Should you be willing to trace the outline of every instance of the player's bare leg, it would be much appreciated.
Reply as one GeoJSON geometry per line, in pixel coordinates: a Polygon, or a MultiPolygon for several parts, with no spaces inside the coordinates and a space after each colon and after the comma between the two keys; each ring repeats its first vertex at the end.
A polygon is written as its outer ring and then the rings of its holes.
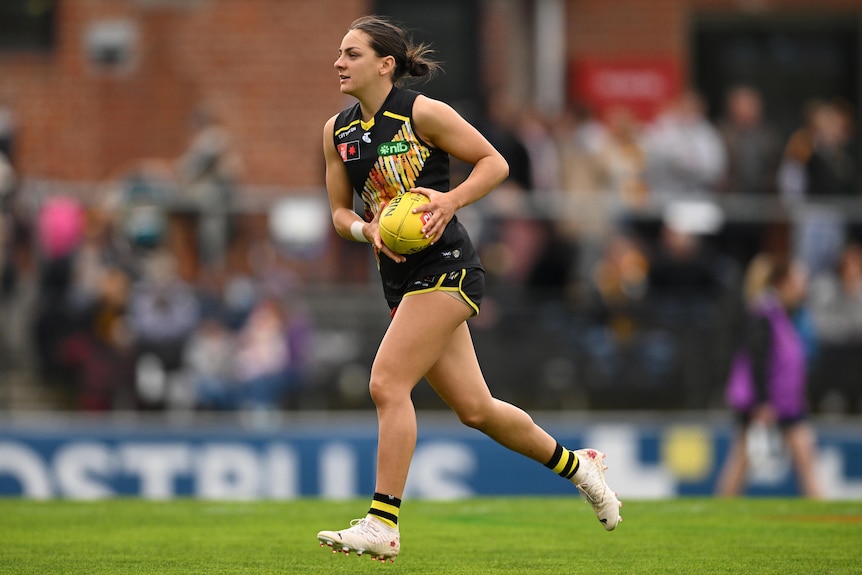
{"type": "MultiPolygon", "coordinates": [[[[492,396],[481,372],[467,324],[463,321],[450,337],[440,358],[426,374],[427,379],[444,402],[451,407],[462,423],[481,431],[502,445],[541,463],[546,462],[553,454],[556,444],[556,440],[538,426],[526,412],[515,406],[497,399],[492,396]]],[[[439,294],[451,301],[440,303],[467,308],[464,304],[444,294],[439,294]]]]}
{"type": "MultiPolygon", "coordinates": [[[[442,293],[431,293],[405,297],[381,343],[372,368],[370,390],[378,414],[378,449],[375,497],[368,515],[351,523],[351,527],[338,531],[321,531],[317,536],[321,544],[331,547],[334,552],[370,554],[373,559],[394,560],[400,551],[400,536],[397,525],[397,515],[389,517],[388,522],[373,514],[375,505],[381,506],[380,497],[397,497],[399,507],[416,443],[417,428],[415,411],[411,398],[411,390],[440,356],[457,327],[469,317],[469,307],[442,293]],[[423,298],[435,297],[438,301],[428,305],[423,298]]],[[[382,502],[382,506],[392,512],[397,512],[392,506],[382,502]]]]}
{"type": "MultiPolygon", "coordinates": [[[[492,397],[481,371],[466,322],[459,325],[451,337],[440,358],[425,376],[440,396],[453,410],[464,424],[476,428],[507,448],[553,468],[548,462],[563,455],[556,450],[564,450],[555,439],[533,421],[529,414],[515,406],[492,397]]],[[[620,523],[619,509],[621,505],[614,492],[608,488],[604,478],[604,454],[590,449],[567,453],[569,468],[562,462],[560,474],[571,480],[592,506],[599,520],[607,531],[613,530],[620,523]]],[[[454,298],[451,305],[461,305],[454,298]]]]}
{"type": "Polygon", "coordinates": [[[411,391],[443,353],[451,349],[453,336],[463,325],[469,314],[467,306],[444,293],[432,292],[405,297],[383,339],[372,367],[370,389],[377,411],[379,435],[378,441],[377,491],[402,496],[416,440],[416,418],[411,396],[411,391]],[[429,304],[428,299],[436,300],[429,304]]]}

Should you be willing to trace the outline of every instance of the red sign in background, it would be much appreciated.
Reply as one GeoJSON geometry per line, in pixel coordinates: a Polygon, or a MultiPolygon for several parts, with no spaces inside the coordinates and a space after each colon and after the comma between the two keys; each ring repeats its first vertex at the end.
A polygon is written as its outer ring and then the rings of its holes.
{"type": "Polygon", "coordinates": [[[572,100],[587,105],[599,116],[616,107],[626,107],[643,120],[649,120],[681,91],[681,78],[680,67],[677,61],[673,60],[616,59],[612,60],[583,59],[573,62],[570,84],[570,96],[572,100]]]}

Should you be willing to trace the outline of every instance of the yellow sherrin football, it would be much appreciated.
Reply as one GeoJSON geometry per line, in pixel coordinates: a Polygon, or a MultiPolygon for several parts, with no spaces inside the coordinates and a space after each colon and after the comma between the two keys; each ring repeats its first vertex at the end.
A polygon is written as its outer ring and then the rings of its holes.
{"type": "Polygon", "coordinates": [[[406,192],[390,200],[379,219],[379,230],[382,240],[387,247],[397,253],[404,255],[414,254],[426,248],[430,244],[431,238],[426,238],[422,230],[430,217],[432,212],[421,212],[413,213],[414,207],[430,202],[427,196],[417,192],[406,192]]]}

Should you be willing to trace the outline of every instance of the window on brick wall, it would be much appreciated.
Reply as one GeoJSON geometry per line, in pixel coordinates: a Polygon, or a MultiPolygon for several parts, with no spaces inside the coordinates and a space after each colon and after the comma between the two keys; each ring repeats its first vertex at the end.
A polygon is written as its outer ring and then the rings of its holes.
{"type": "Polygon", "coordinates": [[[53,47],[55,18],[57,7],[57,0],[0,0],[0,51],[39,50],[47,50],[53,47]]]}

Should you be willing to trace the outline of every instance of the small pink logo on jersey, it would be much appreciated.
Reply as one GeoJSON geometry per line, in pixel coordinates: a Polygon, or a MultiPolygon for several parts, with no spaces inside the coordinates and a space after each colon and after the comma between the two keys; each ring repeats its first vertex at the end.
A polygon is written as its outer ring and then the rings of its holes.
{"type": "Polygon", "coordinates": [[[347,142],[338,144],[338,150],[343,161],[355,160],[360,158],[359,145],[358,141],[347,142]]]}

